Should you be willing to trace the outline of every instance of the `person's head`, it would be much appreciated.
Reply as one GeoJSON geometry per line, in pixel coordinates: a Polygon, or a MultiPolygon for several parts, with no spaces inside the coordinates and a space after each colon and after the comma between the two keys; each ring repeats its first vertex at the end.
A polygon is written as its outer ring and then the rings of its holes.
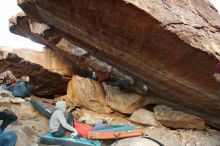
{"type": "Polygon", "coordinates": [[[63,111],[64,113],[66,109],[66,102],[64,101],[58,101],[56,104],[56,108],[58,108],[58,109],[63,111]]]}
{"type": "Polygon", "coordinates": [[[21,75],[20,77],[20,81],[21,80],[29,82],[30,81],[30,77],[26,75],[21,75]]]}
{"type": "Polygon", "coordinates": [[[220,61],[215,67],[214,73],[213,77],[215,78],[217,82],[220,82],[220,61]]]}

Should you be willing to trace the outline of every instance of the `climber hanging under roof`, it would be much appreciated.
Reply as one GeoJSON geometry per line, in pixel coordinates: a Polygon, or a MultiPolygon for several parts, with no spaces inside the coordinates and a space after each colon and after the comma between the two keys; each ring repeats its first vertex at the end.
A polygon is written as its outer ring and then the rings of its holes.
{"type": "Polygon", "coordinates": [[[113,69],[110,65],[108,68],[108,71],[106,72],[99,72],[94,70],[90,68],[89,69],[91,73],[91,78],[101,83],[101,82],[105,82],[110,80],[110,77],[112,73],[113,69]]]}
{"type": "MultiPolygon", "coordinates": [[[[105,82],[110,85],[119,87],[119,89],[123,91],[127,91],[135,86],[135,81],[132,77],[123,75],[124,74],[120,73],[120,77],[118,79],[117,77],[115,78],[114,76],[116,71],[118,73],[120,72],[115,69],[113,70],[114,69],[110,66],[108,66],[108,71],[104,73],[101,73],[97,71],[95,71],[90,68],[89,69],[91,73],[91,78],[101,83],[101,82],[105,82]],[[122,76],[124,77],[122,78],[121,78],[122,76]],[[113,73],[114,71],[114,75],[113,73]]],[[[139,88],[140,93],[145,94],[146,94],[148,90],[148,86],[146,84],[142,83],[141,84],[139,83],[140,84],[139,86],[140,90],[139,88]]]]}

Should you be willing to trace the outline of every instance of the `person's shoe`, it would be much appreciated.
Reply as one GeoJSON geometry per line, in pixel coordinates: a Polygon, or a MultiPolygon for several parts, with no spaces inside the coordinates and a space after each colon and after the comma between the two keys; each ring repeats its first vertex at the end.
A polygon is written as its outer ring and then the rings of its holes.
{"type": "Polygon", "coordinates": [[[27,101],[31,101],[31,98],[28,98],[28,97],[23,100],[27,101]]]}

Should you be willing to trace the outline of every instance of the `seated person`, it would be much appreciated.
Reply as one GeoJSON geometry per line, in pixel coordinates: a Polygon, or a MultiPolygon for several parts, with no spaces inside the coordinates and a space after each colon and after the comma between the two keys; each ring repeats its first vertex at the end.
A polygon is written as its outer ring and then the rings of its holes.
{"type": "Polygon", "coordinates": [[[72,113],[69,113],[65,119],[64,113],[66,109],[66,102],[64,101],[58,101],[56,104],[57,109],[52,115],[50,119],[49,130],[51,134],[55,137],[63,137],[65,135],[66,131],[70,131],[73,132],[73,135],[77,135],[78,134],[76,130],[73,126],[73,118],[72,113]]]}
{"type": "Polygon", "coordinates": [[[31,94],[32,88],[29,84],[30,78],[31,77],[24,75],[22,75],[19,80],[16,81],[16,84],[14,88],[12,93],[14,97],[15,96],[16,97],[20,97],[24,99],[24,98],[29,97],[33,94],[31,94]]]}
{"type": "Polygon", "coordinates": [[[4,132],[5,128],[12,122],[17,120],[17,116],[14,115],[13,112],[12,112],[8,110],[4,110],[3,112],[0,112],[0,121],[2,121],[2,123],[0,127],[0,146],[14,146],[16,145],[17,137],[16,133],[14,131],[4,132]]]}

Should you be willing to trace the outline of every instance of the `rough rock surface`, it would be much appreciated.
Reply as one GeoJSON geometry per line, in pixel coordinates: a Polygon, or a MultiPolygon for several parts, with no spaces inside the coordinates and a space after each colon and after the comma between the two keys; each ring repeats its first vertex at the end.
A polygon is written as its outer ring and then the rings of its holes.
{"type": "Polygon", "coordinates": [[[12,54],[7,57],[3,59],[0,59],[0,72],[4,72],[6,70],[11,70],[15,76],[15,77],[19,77],[22,74],[29,75],[31,79],[30,84],[33,85],[33,94],[37,96],[49,96],[53,97],[53,95],[60,94],[62,94],[61,95],[66,93],[67,83],[68,83],[68,79],[57,73],[55,73],[43,68],[43,67],[37,64],[32,63],[28,61],[26,61],[19,57],[14,54],[12,54]]]}
{"type": "Polygon", "coordinates": [[[29,49],[17,49],[6,47],[0,47],[1,48],[0,51],[3,55],[1,55],[6,57],[8,53],[13,53],[27,61],[29,61],[33,63],[38,64],[51,71],[54,72],[61,74],[65,76],[69,76],[71,77],[74,73],[74,71],[71,65],[68,61],[67,63],[66,60],[59,55],[59,56],[50,49],[45,47],[42,52],[29,49]]]}
{"type": "Polygon", "coordinates": [[[52,49],[44,48],[43,52],[32,51],[30,50],[25,50],[17,49],[13,50],[13,53],[17,54],[20,57],[24,59],[33,63],[34,63],[38,64],[51,71],[54,72],[61,74],[65,76],[69,76],[70,77],[74,74],[74,70],[70,64],[63,58],[59,56],[53,52],[50,50],[52,49]]]}
{"type": "Polygon", "coordinates": [[[5,109],[10,109],[18,116],[18,120],[17,121],[12,123],[11,125],[6,128],[6,131],[10,131],[11,130],[16,131],[16,132],[18,136],[17,146],[38,146],[39,139],[40,137],[48,132],[48,123],[49,125],[48,119],[43,116],[36,111],[31,105],[30,103],[23,101],[16,102],[16,104],[11,102],[14,100],[16,100],[16,98],[10,98],[10,100],[5,100],[5,102],[4,103],[2,99],[6,99],[7,97],[2,98],[1,96],[0,99],[0,111],[4,110],[5,109]]]}
{"type": "MultiPolygon", "coordinates": [[[[10,97],[8,98],[13,97],[12,93],[9,91],[0,89],[0,97],[10,97]]],[[[4,98],[1,98],[1,102],[3,99],[4,98]]]]}
{"type": "Polygon", "coordinates": [[[144,106],[143,103],[143,97],[137,94],[131,93],[127,93],[120,91],[117,87],[113,87],[104,83],[102,84],[96,81],[89,78],[85,78],[75,75],[74,75],[68,85],[67,91],[67,95],[66,99],[70,105],[78,105],[91,110],[96,111],[100,113],[110,113],[113,111],[111,110],[117,111],[124,114],[131,114],[138,109],[144,106]]]}
{"type": "Polygon", "coordinates": [[[110,107],[106,104],[105,97],[105,92],[101,84],[91,79],[77,76],[73,76],[71,80],[68,85],[67,92],[67,99],[68,103],[73,103],[74,105],[78,105],[85,108],[95,111],[99,113],[111,113],[112,111],[110,107]]]}
{"type": "Polygon", "coordinates": [[[120,140],[111,145],[112,146],[160,146],[160,145],[153,141],[149,139],[138,137],[134,137],[136,138],[129,138],[120,140]]]}
{"type": "Polygon", "coordinates": [[[149,128],[148,129],[148,136],[149,136],[159,141],[166,146],[219,146],[220,140],[220,136],[218,131],[210,130],[205,131],[195,130],[174,130],[164,129],[153,127],[149,128]]]}
{"type": "MultiPolygon", "coordinates": [[[[16,113],[18,117],[18,121],[11,124],[6,130],[15,130],[18,134],[19,139],[18,140],[17,146],[44,146],[46,145],[41,145],[37,143],[39,139],[39,136],[43,135],[47,133],[48,125],[48,119],[41,115],[31,107],[29,103],[22,101],[17,102],[16,104],[10,103],[12,97],[8,100],[5,96],[4,98],[0,97],[0,112],[4,109],[10,109],[16,113]],[[3,99],[5,99],[3,103],[3,99]]],[[[166,146],[219,146],[220,140],[220,134],[218,131],[207,129],[203,131],[199,130],[175,130],[163,129],[155,127],[147,127],[147,132],[149,136],[159,141],[166,146]]],[[[124,118],[121,118],[116,115],[102,114],[98,114],[94,112],[83,109],[79,109],[73,113],[78,114],[80,118],[80,120],[84,120],[89,123],[93,124],[97,122],[101,122],[104,119],[112,123],[117,124],[133,124],[124,118]]]]}
{"type": "Polygon", "coordinates": [[[146,125],[153,126],[159,126],[159,122],[155,119],[154,113],[149,111],[145,109],[140,109],[136,111],[131,115],[132,116],[128,119],[134,122],[146,125]]]}
{"type": "Polygon", "coordinates": [[[131,93],[125,93],[121,91],[116,87],[114,87],[104,84],[104,88],[106,93],[106,97],[105,97],[107,105],[108,105],[113,109],[122,113],[127,114],[131,114],[136,110],[142,107],[143,97],[137,94],[131,93]]]}
{"type": "MultiPolygon", "coordinates": [[[[215,8],[206,0],[138,0],[95,0],[91,1],[87,0],[78,0],[61,2],[57,0],[18,0],[18,4],[31,19],[35,21],[32,24],[31,30],[38,35],[35,39],[44,34],[48,28],[54,29],[73,42],[82,47],[100,59],[106,61],[119,69],[125,73],[132,76],[135,81],[141,81],[148,85],[153,93],[165,99],[182,105],[205,114],[202,116],[207,119],[213,126],[220,127],[220,116],[220,99],[217,90],[219,86],[212,77],[213,67],[218,62],[220,51],[220,24],[220,18],[215,8]],[[41,28],[36,31],[35,27],[41,28]],[[38,26],[42,23],[41,27],[38,26]]],[[[25,34],[25,29],[16,30],[18,30],[17,34],[29,37],[25,34]]],[[[34,39],[33,35],[29,35],[30,39],[34,39]]],[[[40,40],[41,44],[46,42],[40,40]]]]}
{"type": "Polygon", "coordinates": [[[198,117],[184,113],[179,111],[175,111],[171,108],[163,105],[159,105],[154,108],[154,110],[155,116],[158,121],[165,126],[171,128],[193,129],[203,129],[205,127],[205,123],[204,120],[198,117]]]}
{"type": "Polygon", "coordinates": [[[96,112],[84,109],[78,109],[77,111],[72,114],[77,114],[78,116],[80,121],[86,121],[86,123],[94,125],[93,124],[99,123],[104,121],[102,120],[108,121],[108,122],[113,124],[130,125],[134,125],[142,127],[144,127],[137,124],[131,122],[125,118],[123,117],[121,117],[115,114],[100,114],[96,112]]]}
{"type": "MultiPolygon", "coordinates": [[[[125,81],[128,83],[133,82],[133,79],[129,76],[121,72],[117,69],[106,63],[89,54],[86,50],[74,45],[72,41],[67,38],[69,37],[63,36],[61,32],[54,28],[50,28],[46,29],[43,33],[38,33],[32,32],[31,28],[33,24],[34,23],[38,23],[28,18],[23,12],[19,13],[14,17],[13,17],[9,20],[10,22],[10,31],[13,33],[27,37],[34,41],[50,47],[52,51],[56,56],[60,56],[60,58],[65,60],[74,70],[74,73],[82,76],[86,76],[87,77],[91,75],[92,71],[96,72],[100,76],[104,75],[104,76],[109,72],[109,68],[112,67],[112,73],[111,71],[110,79],[114,81],[117,80],[125,81]]],[[[135,91],[139,93],[143,94],[147,93],[142,89],[143,85],[143,81],[136,81],[136,82],[135,86],[130,84],[129,89],[135,91]]],[[[37,25],[40,28],[37,28],[41,30],[41,25],[37,25]]],[[[36,25],[35,29],[37,29],[36,25]]]]}

